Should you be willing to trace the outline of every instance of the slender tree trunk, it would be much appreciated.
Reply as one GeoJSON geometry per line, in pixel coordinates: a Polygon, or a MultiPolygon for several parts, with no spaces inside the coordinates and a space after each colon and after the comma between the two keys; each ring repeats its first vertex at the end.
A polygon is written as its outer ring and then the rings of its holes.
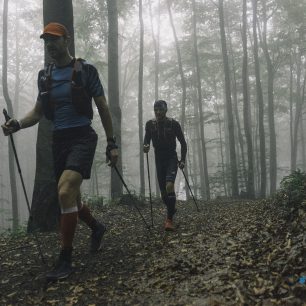
{"type": "MultiPolygon", "coordinates": [[[[233,74],[232,72],[233,78],[233,98],[234,116],[236,120],[237,128],[235,129],[236,133],[237,133],[236,138],[238,138],[237,151],[237,161],[240,161],[240,160],[239,155],[239,147],[241,151],[242,172],[242,179],[244,183],[244,184],[247,188],[247,181],[248,183],[245,157],[244,142],[241,125],[240,122],[238,104],[237,85],[235,69],[234,57],[233,60],[233,74]]],[[[238,166],[237,164],[238,169],[240,169],[240,162],[239,162],[238,166]]]]}
{"type": "MultiPolygon", "coordinates": [[[[227,25],[227,30],[229,45],[229,54],[231,59],[232,65],[232,76],[233,80],[232,84],[233,100],[234,116],[236,120],[236,124],[237,126],[235,130],[235,136],[238,140],[237,146],[236,149],[238,165],[237,166],[239,171],[241,168],[240,163],[239,148],[241,152],[242,174],[242,178],[243,182],[247,189],[247,174],[245,157],[244,142],[241,126],[240,121],[238,105],[237,81],[236,74],[236,68],[234,54],[232,46],[232,41],[229,28],[227,25]]],[[[228,18],[226,18],[226,21],[228,21],[228,18]]]]}
{"type": "Polygon", "coordinates": [[[19,19],[20,17],[18,11],[19,3],[17,0],[16,4],[16,8],[15,35],[16,52],[15,67],[15,79],[14,100],[14,114],[17,119],[19,116],[19,107],[20,87],[20,72],[21,68],[20,53],[20,46],[19,31],[20,33],[19,19]]]}
{"type": "MultiPolygon", "coordinates": [[[[8,68],[7,66],[8,62],[8,46],[7,42],[8,28],[8,0],[4,0],[3,5],[3,39],[2,44],[3,48],[2,63],[2,82],[3,92],[4,98],[6,102],[8,114],[14,119],[14,114],[11,100],[9,95],[8,86],[7,74],[8,68]]],[[[17,230],[19,222],[18,201],[17,192],[16,177],[15,166],[14,153],[8,136],[9,145],[8,146],[9,168],[10,181],[11,189],[12,211],[12,225],[13,231],[17,230]]]]}
{"type": "Polygon", "coordinates": [[[220,151],[221,160],[222,178],[222,182],[224,190],[225,197],[226,195],[227,197],[227,189],[225,175],[226,177],[225,168],[224,160],[223,147],[222,129],[222,126],[219,109],[217,103],[216,105],[217,112],[218,126],[219,133],[220,151]]]}
{"type": "MultiPolygon", "coordinates": [[[[58,219],[59,210],[56,181],[54,175],[51,134],[52,125],[50,121],[49,121],[42,117],[39,124],[36,147],[36,170],[33,195],[31,208],[32,218],[29,219],[28,226],[28,231],[38,230],[43,231],[55,230],[58,219]]],[[[70,53],[73,57],[75,53],[74,46],[73,10],[72,4],[72,0],[68,0],[64,1],[60,0],[43,0],[43,12],[44,26],[51,22],[58,22],[64,24],[68,30],[71,38],[69,48],[70,53]]],[[[45,51],[45,62],[48,63],[50,59],[45,51]]]]}
{"type": "Polygon", "coordinates": [[[302,110],[301,95],[301,79],[302,59],[301,61],[302,53],[300,49],[299,51],[297,61],[297,74],[296,95],[296,101],[295,118],[293,124],[293,138],[292,159],[292,164],[291,166],[292,170],[296,170],[297,162],[297,158],[298,138],[298,128],[300,119],[300,115],[302,110]]]}
{"type": "MultiPolygon", "coordinates": [[[[149,0],[150,10],[150,16],[152,33],[154,48],[155,53],[154,54],[154,80],[155,78],[154,87],[154,93],[155,101],[159,99],[159,76],[160,48],[160,0],[158,2],[158,21],[157,23],[158,27],[157,31],[157,35],[155,36],[153,24],[153,20],[151,4],[151,0],[149,0]]],[[[156,196],[160,196],[159,190],[159,186],[157,176],[156,168],[154,166],[154,171],[153,171],[155,178],[155,184],[156,196]]]]}
{"type": "MultiPolygon", "coordinates": [[[[199,189],[199,193],[202,199],[205,199],[206,194],[205,193],[205,177],[204,172],[203,159],[201,147],[200,124],[199,125],[200,119],[200,117],[197,104],[195,101],[197,100],[196,88],[196,84],[194,84],[192,90],[193,109],[194,121],[192,121],[195,133],[195,149],[194,149],[197,155],[198,163],[198,171],[200,183],[199,189]]],[[[194,83],[196,83],[196,80],[194,80],[194,83]]],[[[195,73],[192,74],[195,75],[195,73]]]]}
{"type": "MultiPolygon", "coordinates": [[[[118,46],[118,19],[117,0],[107,0],[108,18],[108,97],[113,124],[114,130],[114,134],[116,137],[116,141],[120,149],[121,147],[121,113],[120,102],[119,89],[118,46]]],[[[120,178],[113,168],[111,171],[111,195],[112,199],[122,196],[122,184],[120,178]]],[[[118,159],[117,166],[120,173],[122,173],[122,156],[120,155],[118,159]]]]}
{"type": "Polygon", "coordinates": [[[304,127],[303,112],[302,110],[301,117],[300,126],[301,142],[301,148],[302,164],[302,170],[305,171],[306,166],[305,145],[305,140],[304,127]]]}
{"type": "Polygon", "coordinates": [[[270,55],[268,50],[267,39],[267,23],[268,21],[266,11],[266,0],[264,0],[263,3],[264,23],[263,40],[263,44],[262,44],[267,64],[268,80],[268,120],[269,124],[270,144],[270,193],[272,194],[276,192],[277,170],[277,158],[276,137],[274,117],[274,69],[270,55]]]}
{"type": "Polygon", "coordinates": [[[138,83],[139,87],[138,92],[138,109],[139,131],[139,147],[140,169],[140,194],[144,196],[145,190],[144,169],[144,165],[143,142],[143,108],[142,104],[143,94],[143,64],[144,32],[143,15],[142,0],[139,0],[139,14],[140,30],[139,63],[139,72],[138,83]]]}
{"type": "Polygon", "coordinates": [[[239,194],[238,184],[237,167],[235,144],[234,127],[234,123],[232,107],[231,94],[231,89],[229,67],[227,50],[226,41],[224,23],[223,0],[219,0],[219,15],[220,29],[221,41],[223,60],[225,84],[226,107],[228,119],[229,144],[230,154],[231,179],[232,189],[232,196],[237,197],[239,194]]]}
{"type": "Polygon", "coordinates": [[[304,78],[302,91],[301,102],[302,105],[300,115],[301,116],[300,121],[300,129],[301,147],[302,166],[303,172],[305,169],[306,160],[305,157],[305,141],[303,125],[304,125],[303,114],[305,107],[304,101],[305,99],[305,94],[306,76],[306,71],[305,69],[304,78]]]}
{"type": "Polygon", "coordinates": [[[263,96],[260,77],[260,70],[258,50],[258,41],[256,23],[257,25],[257,0],[252,0],[253,4],[253,26],[254,48],[254,59],[256,83],[256,88],[258,108],[258,118],[259,128],[260,150],[260,179],[261,177],[260,184],[260,195],[263,199],[266,195],[266,163],[265,142],[264,119],[264,109],[263,96]]]}
{"type": "Polygon", "coordinates": [[[255,197],[254,178],[254,158],[253,153],[251,119],[250,111],[249,90],[249,85],[248,62],[247,35],[247,0],[243,0],[243,22],[242,31],[243,53],[242,81],[243,83],[243,110],[245,137],[246,137],[248,158],[247,185],[247,191],[248,197],[253,198],[255,197]]]}
{"type": "MultiPolygon", "coordinates": [[[[191,175],[190,176],[193,183],[194,195],[197,199],[199,192],[198,174],[199,164],[196,157],[197,157],[197,155],[195,151],[196,146],[197,148],[196,130],[197,126],[196,124],[192,130],[192,135],[190,136],[191,140],[191,146],[190,150],[192,150],[189,155],[190,156],[192,156],[192,163],[189,164],[193,165],[189,167],[191,175]]],[[[194,119],[195,121],[195,116],[194,119]]]]}
{"type": "MultiPolygon", "coordinates": [[[[186,82],[183,69],[181,53],[175,27],[171,10],[171,5],[170,0],[167,0],[167,5],[170,21],[171,26],[175,42],[175,44],[177,55],[178,64],[179,68],[179,72],[181,80],[182,90],[181,113],[181,127],[184,134],[185,126],[185,122],[186,96],[186,82]]],[[[185,181],[185,185],[186,199],[188,200],[190,196],[188,186],[186,182],[185,181]]],[[[188,181],[188,175],[187,166],[186,164],[185,173],[187,179],[188,181]]]]}
{"type": "Polygon", "coordinates": [[[291,154],[290,163],[290,168],[292,172],[293,170],[293,146],[294,142],[293,131],[293,70],[292,55],[290,55],[290,89],[289,100],[290,118],[290,123],[289,121],[290,129],[290,136],[289,134],[290,140],[290,150],[291,154]]]}
{"type": "Polygon", "coordinates": [[[204,132],[204,122],[202,104],[203,103],[202,98],[201,77],[199,61],[197,41],[196,17],[196,13],[195,0],[192,0],[193,12],[192,25],[193,23],[193,35],[194,51],[196,71],[197,82],[198,100],[198,104],[200,124],[200,131],[201,145],[203,161],[204,173],[205,191],[206,199],[209,200],[210,198],[210,192],[208,172],[207,156],[204,132]]]}

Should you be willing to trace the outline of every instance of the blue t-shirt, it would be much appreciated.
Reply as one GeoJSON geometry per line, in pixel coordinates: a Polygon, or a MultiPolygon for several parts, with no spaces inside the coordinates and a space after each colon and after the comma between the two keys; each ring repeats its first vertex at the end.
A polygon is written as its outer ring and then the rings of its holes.
{"type": "MultiPolygon", "coordinates": [[[[61,67],[52,66],[51,75],[51,88],[49,98],[54,105],[54,117],[53,122],[54,126],[54,130],[59,130],[69,128],[85,126],[91,124],[91,120],[87,117],[78,113],[72,103],[71,94],[71,87],[72,75],[74,67],[74,59],[69,65],[61,67]]],[[[100,96],[104,96],[104,91],[97,70],[93,65],[83,62],[82,80],[82,84],[90,98],[100,96]]],[[[44,74],[44,70],[40,70],[38,78],[39,80],[44,74]]],[[[40,94],[39,92],[38,99],[39,101],[40,94]]]]}

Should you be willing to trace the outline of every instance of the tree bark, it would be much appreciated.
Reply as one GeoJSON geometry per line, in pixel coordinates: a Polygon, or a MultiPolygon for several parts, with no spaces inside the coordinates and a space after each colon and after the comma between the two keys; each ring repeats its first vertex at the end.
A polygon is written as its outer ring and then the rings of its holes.
{"type": "MultiPolygon", "coordinates": [[[[8,46],[7,42],[8,28],[8,0],[4,0],[3,5],[3,39],[2,44],[3,48],[2,63],[2,83],[4,99],[5,99],[8,113],[10,117],[14,118],[14,114],[11,100],[9,95],[8,86],[7,73],[8,69],[7,64],[8,66],[8,46]]],[[[17,193],[16,175],[15,166],[14,154],[13,149],[11,145],[9,137],[7,138],[9,142],[8,148],[9,166],[10,183],[11,187],[12,213],[12,227],[13,231],[17,230],[19,222],[18,200],[17,193]]]]}
{"type": "Polygon", "coordinates": [[[231,90],[229,66],[226,41],[224,23],[223,0],[219,0],[219,18],[221,41],[222,51],[224,72],[225,82],[225,87],[226,107],[228,122],[229,142],[230,156],[231,178],[232,196],[236,197],[239,195],[238,182],[237,169],[236,152],[235,147],[234,124],[231,95],[231,90]]]}
{"type": "Polygon", "coordinates": [[[302,62],[301,58],[302,56],[302,52],[300,49],[297,56],[297,71],[296,92],[296,97],[295,116],[293,124],[293,139],[292,154],[291,167],[293,171],[296,170],[297,162],[297,158],[298,138],[298,130],[300,118],[301,110],[302,112],[301,91],[301,76],[302,62]]]}
{"type": "Polygon", "coordinates": [[[290,161],[290,168],[292,172],[293,170],[293,146],[294,142],[293,131],[293,70],[292,55],[290,55],[290,83],[289,100],[290,120],[289,124],[290,126],[290,135],[289,133],[290,141],[290,154],[291,152],[290,161]]]}
{"type": "Polygon", "coordinates": [[[261,84],[260,75],[260,70],[258,50],[258,46],[257,27],[256,29],[257,21],[257,0],[252,0],[253,4],[253,27],[254,47],[253,45],[254,53],[255,76],[256,78],[256,88],[258,108],[258,118],[259,128],[260,150],[260,195],[263,199],[266,195],[266,163],[265,142],[264,119],[264,108],[262,88],[261,84]]]}
{"type": "MultiPolygon", "coordinates": [[[[34,187],[31,209],[32,218],[28,221],[28,231],[30,232],[35,230],[46,231],[55,230],[58,220],[59,212],[59,208],[57,192],[57,186],[54,174],[52,151],[52,139],[51,122],[43,118],[42,118],[39,124],[36,147],[36,169],[34,187]]],[[[44,26],[51,22],[58,22],[64,24],[68,30],[71,38],[69,48],[70,53],[73,57],[75,53],[74,44],[73,11],[72,0],[68,0],[64,1],[60,0],[43,0],[43,12],[44,26]]],[[[47,53],[45,50],[45,63],[49,62],[49,58],[47,53]]]]}
{"type": "Polygon", "coordinates": [[[274,69],[270,54],[269,53],[267,41],[267,23],[268,21],[266,9],[266,0],[263,0],[264,29],[263,32],[263,43],[262,45],[267,65],[268,81],[268,120],[269,124],[270,144],[270,193],[272,194],[276,192],[277,170],[277,158],[276,137],[274,115],[274,69]]]}
{"type": "Polygon", "coordinates": [[[242,31],[243,53],[243,65],[242,70],[243,92],[243,110],[244,126],[245,134],[247,145],[248,160],[247,181],[247,193],[248,197],[253,198],[255,197],[254,178],[254,157],[253,153],[251,119],[250,111],[249,90],[249,85],[248,62],[247,35],[247,0],[243,0],[243,20],[242,31]]]}
{"type": "MultiPolygon", "coordinates": [[[[151,0],[149,0],[150,10],[150,16],[152,32],[152,35],[154,47],[154,93],[155,101],[159,99],[159,76],[160,64],[159,66],[160,60],[160,0],[158,2],[158,23],[157,35],[155,36],[153,25],[153,20],[151,4],[151,0]]],[[[155,189],[156,195],[158,198],[160,194],[159,190],[159,186],[157,176],[156,169],[154,166],[154,172],[153,170],[155,181],[155,189]]]]}
{"type": "Polygon", "coordinates": [[[210,191],[208,171],[207,156],[205,140],[204,131],[204,123],[202,103],[202,98],[201,77],[198,52],[197,39],[196,16],[196,11],[195,0],[192,0],[193,14],[192,22],[193,28],[193,39],[194,49],[195,63],[196,73],[197,87],[198,97],[197,102],[198,100],[198,105],[200,124],[200,134],[201,146],[203,162],[204,172],[204,176],[205,190],[204,190],[206,198],[208,201],[210,198],[210,191]]]}
{"type": "Polygon", "coordinates": [[[144,195],[145,191],[144,168],[144,164],[143,141],[143,104],[142,106],[143,100],[143,70],[144,36],[144,32],[143,13],[142,0],[139,0],[139,14],[140,30],[140,34],[139,57],[139,66],[138,87],[138,110],[139,132],[139,152],[140,174],[140,195],[144,195]]]}
{"type": "MultiPolygon", "coordinates": [[[[184,134],[185,127],[185,123],[186,117],[185,119],[186,99],[186,82],[183,69],[181,53],[179,43],[177,36],[172,14],[170,0],[167,0],[167,5],[170,21],[171,26],[175,42],[178,64],[179,68],[179,72],[181,80],[182,90],[181,111],[181,120],[180,120],[182,131],[184,134]]],[[[188,200],[190,196],[188,187],[187,182],[185,182],[185,186],[186,198],[188,200]]],[[[187,165],[186,163],[185,174],[188,181],[188,176],[187,165]]]]}
{"type": "MultiPolygon", "coordinates": [[[[118,19],[117,0],[107,0],[108,20],[108,98],[109,102],[110,110],[112,117],[114,133],[119,148],[121,148],[121,113],[119,91],[119,80],[118,57],[118,19]]],[[[114,169],[111,169],[111,198],[114,199],[122,195],[122,182],[117,174],[114,169]]],[[[122,173],[122,154],[120,154],[116,165],[120,173],[122,173]]]]}

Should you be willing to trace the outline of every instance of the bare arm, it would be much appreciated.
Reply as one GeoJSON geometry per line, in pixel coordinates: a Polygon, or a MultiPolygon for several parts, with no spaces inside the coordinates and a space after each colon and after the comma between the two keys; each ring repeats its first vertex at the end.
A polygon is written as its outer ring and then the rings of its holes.
{"type": "Polygon", "coordinates": [[[113,137],[113,130],[112,121],[109,109],[106,100],[107,99],[103,96],[97,96],[99,97],[94,97],[94,100],[98,110],[105,132],[106,136],[108,140],[108,145],[106,151],[107,155],[110,160],[110,166],[115,166],[117,162],[119,154],[113,137]]]}
{"type": "Polygon", "coordinates": [[[38,99],[37,101],[34,108],[21,119],[19,121],[21,128],[27,128],[37,124],[43,115],[41,103],[38,99]]]}
{"type": "Polygon", "coordinates": [[[104,96],[100,96],[98,97],[94,97],[94,100],[98,110],[105,132],[107,138],[111,138],[115,135],[113,135],[113,130],[112,121],[108,105],[107,104],[106,99],[104,96]]]}
{"type": "Polygon", "coordinates": [[[22,129],[30,127],[36,124],[41,118],[43,114],[41,104],[39,100],[37,100],[37,101],[34,108],[20,120],[12,119],[8,120],[5,124],[1,125],[3,132],[6,136],[18,131],[18,130],[22,128],[22,129]]]}

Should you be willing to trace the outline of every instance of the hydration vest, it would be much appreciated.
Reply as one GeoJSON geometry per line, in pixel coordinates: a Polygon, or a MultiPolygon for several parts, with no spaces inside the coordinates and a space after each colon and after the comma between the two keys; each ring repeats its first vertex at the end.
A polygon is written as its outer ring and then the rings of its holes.
{"type": "Polygon", "coordinates": [[[175,134],[173,130],[173,119],[171,118],[166,117],[164,123],[162,131],[158,126],[158,123],[156,119],[152,119],[151,122],[152,122],[151,129],[152,141],[154,142],[158,142],[162,137],[164,140],[171,141],[175,140],[175,134]]]}
{"type": "MultiPolygon", "coordinates": [[[[91,102],[92,98],[87,92],[84,86],[86,78],[85,64],[83,59],[78,58],[74,60],[72,73],[70,80],[62,80],[71,83],[71,96],[72,104],[78,114],[85,116],[92,120],[93,117],[93,111],[91,102]]],[[[45,117],[49,120],[54,120],[55,102],[56,101],[52,101],[50,93],[52,89],[52,71],[55,66],[55,63],[49,63],[45,68],[42,75],[40,75],[38,82],[40,97],[42,103],[42,107],[45,117]]]]}

